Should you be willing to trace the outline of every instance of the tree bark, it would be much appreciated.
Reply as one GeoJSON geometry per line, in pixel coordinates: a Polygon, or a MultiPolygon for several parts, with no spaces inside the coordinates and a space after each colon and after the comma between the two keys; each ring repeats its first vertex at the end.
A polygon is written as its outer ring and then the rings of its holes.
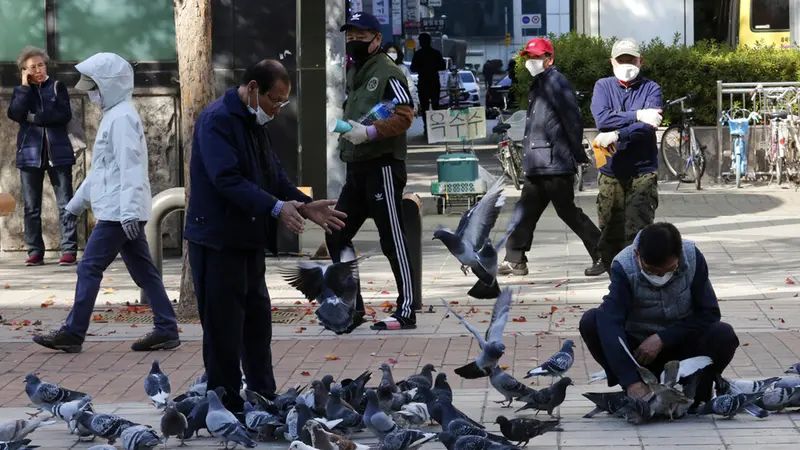
{"type": "MultiPolygon", "coordinates": [[[[190,175],[189,166],[191,154],[194,123],[201,112],[215,97],[211,34],[212,27],[211,0],[174,0],[176,40],[180,86],[181,112],[181,144],[183,148],[184,180],[187,203],[190,191],[190,175]]],[[[183,242],[182,272],[178,313],[184,316],[197,316],[198,312],[192,277],[188,261],[188,244],[183,242]]]]}

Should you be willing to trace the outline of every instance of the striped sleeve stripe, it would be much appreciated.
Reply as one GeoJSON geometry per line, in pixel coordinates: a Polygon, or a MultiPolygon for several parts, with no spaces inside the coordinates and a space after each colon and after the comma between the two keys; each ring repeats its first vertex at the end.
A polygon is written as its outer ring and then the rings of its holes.
{"type": "Polygon", "coordinates": [[[410,95],[406,89],[397,79],[391,78],[389,82],[395,97],[398,99],[398,104],[411,104],[410,95]]]}

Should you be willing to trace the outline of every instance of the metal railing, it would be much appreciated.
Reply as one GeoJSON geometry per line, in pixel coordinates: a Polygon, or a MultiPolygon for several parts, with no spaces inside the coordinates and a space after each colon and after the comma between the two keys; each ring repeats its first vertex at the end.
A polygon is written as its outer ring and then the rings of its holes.
{"type": "MultiPolygon", "coordinates": [[[[728,83],[718,80],[717,85],[717,167],[717,182],[721,184],[723,175],[731,175],[730,170],[723,172],[723,142],[727,142],[727,148],[732,150],[732,138],[720,121],[723,112],[737,106],[744,109],[761,113],[758,101],[750,97],[759,87],[767,89],[781,88],[800,87],[800,82],[746,82],[728,83]]],[[[772,168],[767,166],[766,170],[757,170],[765,165],[766,157],[764,148],[751,146],[753,142],[765,142],[761,136],[766,132],[765,123],[761,122],[758,126],[753,126],[747,137],[747,166],[756,169],[752,173],[756,176],[766,176],[772,174],[772,168]]],[[[730,165],[730,159],[726,162],[730,165]]]]}
{"type": "MultiPolygon", "coordinates": [[[[185,196],[185,188],[181,187],[166,189],[153,197],[152,204],[152,216],[145,226],[145,233],[152,260],[159,274],[163,277],[163,248],[162,225],[164,220],[170,213],[185,209],[186,205],[185,196]]],[[[144,290],[140,290],[140,303],[144,305],[149,304],[149,300],[146,295],[144,290]]]]}

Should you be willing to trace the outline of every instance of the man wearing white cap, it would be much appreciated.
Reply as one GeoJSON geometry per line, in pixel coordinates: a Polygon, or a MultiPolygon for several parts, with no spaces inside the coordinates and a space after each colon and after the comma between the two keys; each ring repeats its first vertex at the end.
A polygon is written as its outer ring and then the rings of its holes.
{"type": "Polygon", "coordinates": [[[606,272],[616,254],[631,243],[642,228],[653,223],[658,202],[657,182],[658,156],[656,130],[661,122],[662,90],[656,82],[639,76],[643,61],[638,44],[632,39],[621,39],[613,45],[610,61],[613,69],[614,76],[598,80],[595,84],[591,107],[596,126],[600,132],[594,140],[594,145],[609,149],[613,156],[599,169],[598,184],[598,221],[602,232],[598,248],[601,259],[585,271],[586,276],[596,276],[606,272]]]}

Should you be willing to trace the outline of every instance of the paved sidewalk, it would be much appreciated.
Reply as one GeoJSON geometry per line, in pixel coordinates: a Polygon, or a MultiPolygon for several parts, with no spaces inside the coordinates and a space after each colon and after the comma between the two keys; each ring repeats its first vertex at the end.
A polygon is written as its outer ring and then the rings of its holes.
{"type": "MultiPolygon", "coordinates": [[[[555,351],[566,337],[576,339],[576,364],[569,374],[576,381],[560,411],[565,432],[549,434],[531,441],[534,448],[603,447],[614,448],[753,449],[794,448],[800,433],[793,414],[779,414],[762,421],[742,415],[733,420],[692,419],[634,427],[603,415],[590,420],[580,418],[592,408],[579,392],[608,390],[602,383],[587,386],[588,374],[598,370],[577,336],[577,324],[582,312],[599,304],[607,289],[607,278],[585,278],[582,273],[589,260],[582,245],[549,209],[538,226],[530,259],[531,274],[526,277],[510,277],[500,280],[515,290],[515,300],[505,342],[509,350],[502,360],[517,378],[555,351]]],[[[171,379],[174,392],[180,392],[203,370],[198,324],[181,324],[184,345],[172,352],[131,353],[129,343],[148,329],[147,323],[109,323],[105,320],[121,314],[144,319],[148,311],[127,311],[126,301],[135,304],[138,292],[119,261],[107,273],[95,313],[103,317],[93,323],[83,354],[73,355],[52,352],[29,343],[31,333],[60,324],[72,302],[76,269],[53,266],[21,268],[16,260],[0,260],[0,296],[0,312],[6,324],[0,328],[0,420],[25,417],[27,401],[21,380],[27,372],[39,371],[43,379],[92,394],[101,412],[117,412],[132,420],[157,425],[160,415],[146,403],[142,385],[152,359],[158,358],[171,379]]],[[[686,238],[695,240],[707,257],[724,318],[735,327],[742,344],[727,374],[734,377],[753,378],[779,375],[791,364],[800,361],[800,316],[797,305],[800,292],[800,244],[797,239],[800,205],[794,190],[770,189],[739,190],[713,189],[699,193],[663,185],[658,218],[676,223],[686,238]]],[[[475,279],[463,276],[440,243],[429,238],[439,222],[454,228],[459,216],[425,216],[423,295],[426,312],[419,315],[419,329],[400,333],[374,332],[365,327],[348,336],[337,337],[318,328],[308,304],[270,269],[267,278],[277,315],[289,317],[289,324],[276,324],[273,351],[278,382],[282,386],[304,383],[328,373],[339,379],[353,376],[368,368],[375,370],[381,362],[392,362],[397,379],[407,376],[429,361],[448,374],[459,407],[476,419],[490,424],[498,414],[513,414],[492,403],[500,397],[484,380],[464,381],[451,372],[477,353],[476,344],[453,318],[444,318],[439,297],[452,301],[479,328],[492,307],[488,301],[469,300],[465,294],[475,279]]],[[[397,294],[388,264],[380,255],[367,260],[361,267],[364,295],[379,318],[397,294]]],[[[72,442],[61,423],[37,431],[31,438],[43,449],[70,448],[72,442]]],[[[179,260],[166,261],[164,282],[175,298],[180,274],[179,260]]],[[[377,233],[370,223],[355,243],[363,251],[377,247],[377,233]]],[[[581,194],[579,202],[590,217],[596,217],[593,192],[581,194]]],[[[313,252],[323,237],[316,230],[304,237],[304,251],[313,252]]],[[[216,440],[191,441],[190,449],[216,446],[216,440]]],[[[296,257],[268,261],[269,267],[295,263],[296,257]]],[[[263,446],[284,449],[286,444],[263,446]]],[[[504,226],[508,214],[499,219],[504,226]]]]}

